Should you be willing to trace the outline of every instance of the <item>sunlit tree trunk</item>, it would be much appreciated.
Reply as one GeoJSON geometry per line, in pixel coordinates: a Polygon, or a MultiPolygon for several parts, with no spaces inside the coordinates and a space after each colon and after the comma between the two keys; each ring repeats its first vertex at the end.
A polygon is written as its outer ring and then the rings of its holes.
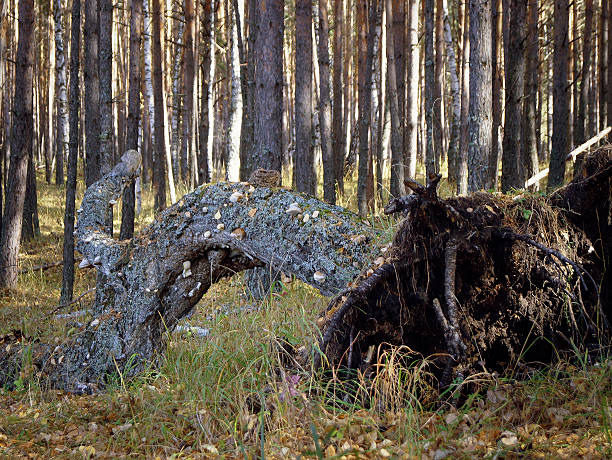
{"type": "Polygon", "coordinates": [[[426,175],[429,176],[437,172],[434,147],[434,139],[433,135],[434,131],[435,94],[434,43],[434,0],[424,0],[424,9],[425,13],[424,22],[425,36],[424,40],[425,66],[425,80],[424,87],[425,111],[426,131],[425,161],[426,175]]]}
{"type": "MultiPolygon", "coordinates": [[[[343,67],[350,64],[343,62],[343,57],[342,46],[344,33],[343,30],[344,25],[343,20],[343,0],[334,0],[334,33],[333,56],[333,79],[332,83],[333,91],[332,136],[332,147],[334,163],[335,182],[339,193],[342,194],[343,174],[345,142],[343,124],[347,121],[343,119],[343,114],[344,104],[348,102],[343,100],[342,77],[343,71],[343,67]]],[[[345,80],[344,85],[349,84],[345,80]]],[[[296,70],[296,80],[297,78],[297,68],[296,70]]]]}
{"type": "Polygon", "coordinates": [[[408,64],[407,83],[407,89],[405,151],[405,163],[406,165],[405,176],[415,180],[416,172],[417,155],[418,121],[419,110],[418,101],[419,79],[420,57],[420,49],[418,43],[419,5],[419,0],[409,0],[408,7],[409,7],[408,42],[408,53],[407,60],[408,64]]]}
{"type": "Polygon", "coordinates": [[[231,23],[231,30],[230,62],[231,90],[227,141],[226,164],[226,179],[237,183],[240,179],[240,144],[243,114],[243,101],[240,77],[240,59],[238,41],[238,23],[244,16],[244,0],[239,0],[232,5],[233,15],[234,19],[231,23]]]}
{"type": "Polygon", "coordinates": [[[444,143],[445,116],[444,107],[444,78],[445,74],[444,67],[444,43],[443,20],[443,13],[442,0],[436,0],[435,27],[435,60],[434,69],[433,118],[432,122],[433,132],[433,143],[436,171],[439,171],[443,153],[445,148],[444,143]]]}
{"type": "Polygon", "coordinates": [[[166,131],[165,127],[163,87],[162,62],[161,36],[162,22],[160,0],[152,0],[152,27],[153,31],[152,42],[152,64],[154,103],[155,139],[153,154],[153,185],[155,189],[155,195],[154,206],[156,210],[163,210],[166,206],[166,131]]]}
{"type": "Polygon", "coordinates": [[[463,195],[467,194],[468,186],[468,153],[468,134],[469,122],[468,124],[470,84],[469,86],[470,35],[469,31],[470,23],[470,16],[469,9],[467,6],[464,14],[462,59],[461,72],[461,146],[459,152],[457,170],[457,193],[463,195]]]}

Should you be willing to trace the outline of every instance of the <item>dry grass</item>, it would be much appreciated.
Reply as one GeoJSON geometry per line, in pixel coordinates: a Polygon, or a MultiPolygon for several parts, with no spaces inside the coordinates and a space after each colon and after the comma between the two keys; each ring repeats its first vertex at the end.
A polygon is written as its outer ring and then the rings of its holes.
{"type": "MultiPolygon", "coordinates": [[[[594,367],[579,356],[572,356],[555,367],[532,372],[532,378],[522,383],[489,375],[476,376],[473,384],[480,390],[457,408],[437,402],[432,380],[426,370],[426,362],[403,349],[380,350],[378,375],[367,379],[357,374],[348,382],[336,373],[313,376],[308,368],[284,374],[276,350],[279,337],[297,345],[312,343],[317,335],[314,321],[328,301],[309,287],[297,282],[290,283],[251,310],[239,310],[251,305],[239,276],[214,286],[201,301],[188,324],[210,329],[210,335],[203,339],[187,333],[169,332],[167,351],[149,371],[137,379],[125,381],[117,374],[107,392],[93,396],[77,396],[39,388],[35,382],[17,381],[17,391],[0,390],[0,458],[213,458],[219,455],[226,458],[368,458],[519,457],[603,457],[612,455],[611,432],[612,364],[605,360],[594,367]],[[347,392],[360,397],[346,398],[347,392]]],[[[58,302],[62,267],[20,275],[17,289],[0,295],[0,336],[15,327],[34,339],[59,340],[71,332],[71,321],[84,321],[86,317],[69,320],[49,317],[58,302]]],[[[62,191],[40,182],[40,206],[41,237],[22,246],[21,267],[61,260],[63,205],[62,191]]],[[[94,287],[93,272],[77,270],[75,295],[94,287]]],[[[148,192],[138,227],[153,219],[148,192]]],[[[92,299],[90,295],[63,312],[83,310],[92,299]]],[[[345,203],[354,206],[351,182],[345,203]]]]}

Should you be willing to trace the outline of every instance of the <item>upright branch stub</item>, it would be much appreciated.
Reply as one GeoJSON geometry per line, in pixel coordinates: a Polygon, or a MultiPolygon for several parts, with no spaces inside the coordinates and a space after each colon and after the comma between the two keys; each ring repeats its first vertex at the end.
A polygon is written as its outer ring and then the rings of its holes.
{"type": "Polygon", "coordinates": [[[410,179],[406,179],[404,182],[406,186],[412,190],[414,194],[404,196],[392,199],[384,209],[384,213],[388,215],[400,212],[407,214],[414,205],[423,201],[431,202],[439,200],[437,193],[437,188],[442,177],[441,173],[430,176],[429,184],[426,187],[414,180],[410,179]]]}
{"type": "Polygon", "coordinates": [[[118,242],[112,239],[105,231],[105,225],[108,208],[114,206],[122,194],[124,189],[137,175],[141,161],[141,154],[135,150],[128,150],[123,155],[120,161],[109,173],[93,184],[86,191],[81,206],[78,210],[78,219],[75,232],[77,250],[85,256],[80,266],[94,265],[99,270],[107,275],[112,271],[120,253],[118,242]]]}

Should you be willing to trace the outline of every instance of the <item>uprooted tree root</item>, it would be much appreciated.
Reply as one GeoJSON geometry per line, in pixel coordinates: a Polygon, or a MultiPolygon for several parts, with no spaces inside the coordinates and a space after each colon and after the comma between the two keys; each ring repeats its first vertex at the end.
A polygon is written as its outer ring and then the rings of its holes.
{"type": "Polygon", "coordinates": [[[498,372],[519,361],[550,362],[560,350],[601,348],[609,343],[610,273],[604,272],[610,261],[611,191],[612,149],[602,148],[585,161],[582,174],[567,186],[547,197],[528,194],[511,197],[481,193],[443,200],[438,198],[436,189],[440,176],[433,178],[427,188],[411,181],[406,184],[416,193],[392,201],[385,210],[388,214],[401,212],[405,215],[387,252],[357,278],[347,290],[332,301],[318,320],[322,333],[320,345],[329,366],[358,369],[367,374],[376,370],[372,352],[382,346],[403,346],[425,357],[433,357],[434,373],[442,387],[475,372],[498,372]]]}

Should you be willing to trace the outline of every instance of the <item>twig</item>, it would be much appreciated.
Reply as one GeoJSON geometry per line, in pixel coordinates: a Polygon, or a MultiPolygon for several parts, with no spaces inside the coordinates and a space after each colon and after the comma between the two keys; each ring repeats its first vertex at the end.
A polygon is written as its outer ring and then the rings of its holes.
{"type": "MultiPolygon", "coordinates": [[[[27,273],[31,271],[37,271],[39,270],[44,271],[51,268],[64,265],[64,261],[62,260],[63,261],[59,261],[43,264],[37,265],[30,267],[21,268],[19,272],[21,274],[27,273]]],[[[75,259],[75,263],[79,262],[83,259],[75,259]]]]}
{"type": "Polygon", "coordinates": [[[55,313],[61,309],[69,306],[74,304],[78,302],[84,297],[88,294],[95,291],[96,289],[97,288],[92,288],[84,292],[75,299],[68,303],[58,305],[54,310],[50,312],[50,314],[54,314],[55,313]]]}

